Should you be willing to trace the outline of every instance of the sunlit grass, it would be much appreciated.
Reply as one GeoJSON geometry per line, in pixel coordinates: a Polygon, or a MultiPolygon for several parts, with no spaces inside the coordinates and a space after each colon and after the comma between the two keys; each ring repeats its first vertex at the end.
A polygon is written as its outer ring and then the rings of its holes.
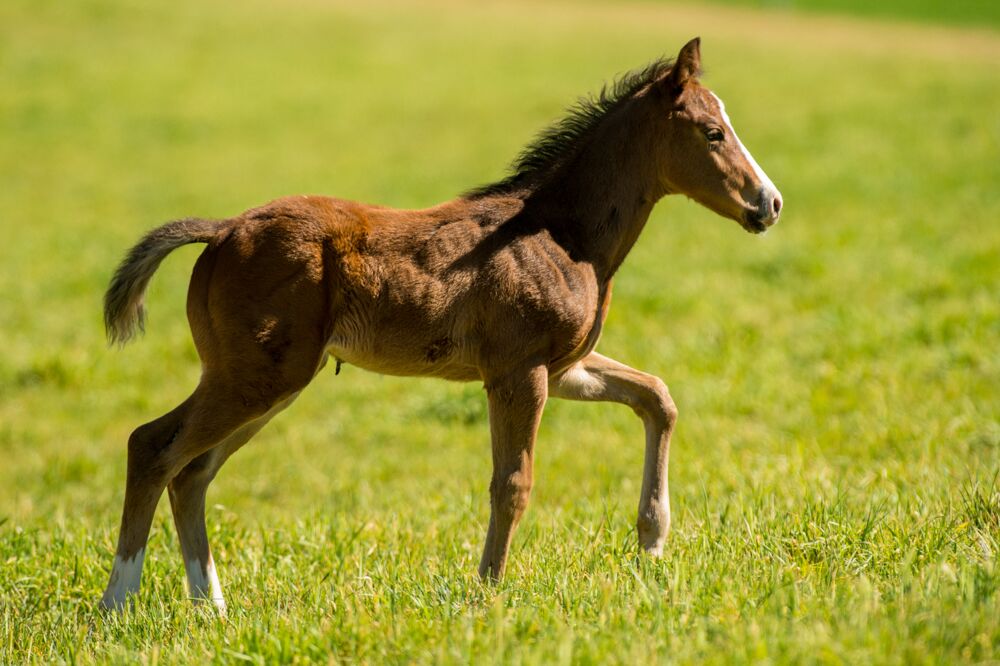
{"type": "Polygon", "coordinates": [[[996,660],[1000,633],[1000,480],[1000,194],[1000,40],[975,32],[655,4],[596,5],[240,3],[17,2],[1,6],[0,201],[6,235],[0,258],[0,662],[120,660],[391,661],[648,663],[654,661],[956,662],[996,660]],[[489,447],[481,387],[374,376],[350,367],[322,374],[296,403],[228,464],[210,491],[210,533],[231,613],[225,624],[185,602],[182,565],[166,505],[154,523],[141,600],[133,614],[109,619],[95,610],[110,565],[124,485],[125,441],[132,428],[170,409],[194,387],[199,370],[183,311],[187,280],[197,247],[171,255],[151,285],[149,334],[121,352],[106,349],[100,324],[100,296],[121,253],[149,226],[184,215],[227,216],[281,194],[317,192],[397,206],[428,206],[498,176],[522,144],[574,99],[613,75],[676,48],[700,33],[709,83],[724,99],[740,134],[784,193],[783,223],[760,239],[684,200],[664,200],[619,276],[600,351],[665,378],[682,412],[670,460],[674,532],[662,562],[638,557],[632,526],[641,478],[642,426],[624,407],[550,402],[540,434],[534,500],[513,547],[509,578],[494,590],[474,577],[488,512],[489,447]]]}

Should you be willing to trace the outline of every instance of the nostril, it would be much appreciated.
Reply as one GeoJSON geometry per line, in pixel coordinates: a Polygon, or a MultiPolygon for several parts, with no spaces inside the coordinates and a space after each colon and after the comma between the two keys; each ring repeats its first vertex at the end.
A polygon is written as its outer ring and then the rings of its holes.
{"type": "Polygon", "coordinates": [[[773,205],[774,213],[776,214],[780,213],[782,206],[782,200],[780,196],[776,195],[773,201],[773,205]]]}

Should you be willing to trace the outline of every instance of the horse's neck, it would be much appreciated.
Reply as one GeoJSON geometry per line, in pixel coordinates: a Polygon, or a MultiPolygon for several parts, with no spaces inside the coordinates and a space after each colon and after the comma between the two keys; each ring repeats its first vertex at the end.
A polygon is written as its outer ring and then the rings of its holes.
{"type": "Polygon", "coordinates": [[[624,122],[628,119],[609,118],[574,158],[560,169],[534,194],[557,212],[556,229],[577,256],[593,264],[600,277],[608,281],[624,260],[638,238],[656,202],[664,193],[658,183],[652,137],[645,136],[643,124],[624,122]]]}

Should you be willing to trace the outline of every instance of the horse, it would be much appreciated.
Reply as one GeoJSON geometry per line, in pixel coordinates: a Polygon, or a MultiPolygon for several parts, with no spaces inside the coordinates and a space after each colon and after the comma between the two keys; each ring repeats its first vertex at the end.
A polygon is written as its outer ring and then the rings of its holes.
{"type": "Polygon", "coordinates": [[[650,555],[660,556],[670,527],[667,456],[679,413],[664,381],[595,352],[610,303],[613,277],[640,234],[656,202],[667,194],[683,194],[753,233],[762,233],[779,220],[782,196],[737,137],[721,100],[701,84],[700,38],[685,43],[675,59],[660,58],[582,100],[519,154],[508,177],[424,210],[401,210],[321,196],[287,196],[224,220],[182,219],[153,229],[131,249],[116,270],[105,296],[104,318],[110,344],[123,344],[144,328],[144,292],[153,274],[168,252],[189,243],[207,244],[192,270],[186,311],[203,370],[194,392],[171,411],[137,428],[128,438],[126,486],[119,538],[102,608],[121,609],[139,590],[145,549],[156,505],[167,489],[184,562],[190,599],[226,609],[205,529],[206,490],[225,461],[294,400],[330,359],[378,373],[482,382],[486,393],[492,449],[491,512],[478,574],[489,582],[503,577],[512,536],[527,507],[532,488],[536,432],[547,398],[623,403],[644,422],[645,453],[637,522],[638,543],[650,555]]]}

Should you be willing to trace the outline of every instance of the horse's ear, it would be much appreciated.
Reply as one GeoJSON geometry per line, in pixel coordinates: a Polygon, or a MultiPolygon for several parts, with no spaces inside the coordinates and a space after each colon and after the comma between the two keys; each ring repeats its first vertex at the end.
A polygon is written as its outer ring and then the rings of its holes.
{"type": "Polygon", "coordinates": [[[691,80],[697,80],[701,74],[700,37],[695,37],[681,48],[674,65],[667,79],[667,83],[675,90],[680,90],[691,80]]]}

